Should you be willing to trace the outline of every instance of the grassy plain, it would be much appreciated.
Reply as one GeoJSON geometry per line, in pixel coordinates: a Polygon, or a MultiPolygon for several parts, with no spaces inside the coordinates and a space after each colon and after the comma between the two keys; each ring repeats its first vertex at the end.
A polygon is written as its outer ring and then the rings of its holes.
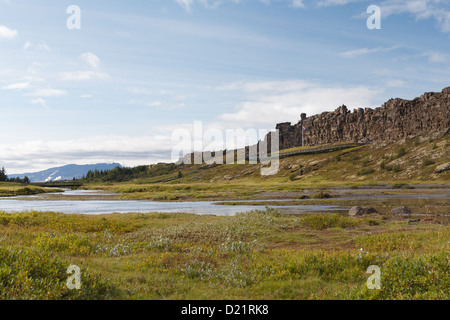
{"type": "Polygon", "coordinates": [[[374,215],[356,218],[339,215],[283,215],[272,208],[244,213],[231,217],[202,216],[189,214],[160,213],[90,216],[31,212],[16,214],[0,213],[0,299],[249,299],[450,299],[450,227],[432,222],[409,225],[406,220],[389,218],[383,215],[374,215]],[[66,288],[67,268],[71,265],[80,266],[82,273],[82,286],[80,290],[70,290],[66,288]],[[381,268],[381,290],[369,290],[366,285],[369,275],[366,271],[371,264],[381,268]]]}
{"type": "Polygon", "coordinates": [[[25,185],[20,183],[0,182],[0,197],[24,196],[41,194],[46,193],[50,193],[59,192],[63,190],[55,189],[44,188],[42,187],[25,185]]]}
{"type": "MultiPolygon", "coordinates": [[[[231,217],[204,216],[180,213],[138,213],[91,216],[33,212],[11,213],[0,212],[0,299],[267,299],[450,299],[450,225],[424,215],[419,223],[408,224],[408,219],[394,218],[387,214],[393,207],[407,205],[417,214],[439,215],[448,214],[449,199],[389,199],[379,196],[398,193],[423,195],[448,190],[450,171],[437,173],[435,168],[449,161],[449,135],[436,139],[418,139],[383,145],[373,145],[321,154],[290,157],[281,160],[279,173],[265,177],[260,176],[261,165],[182,165],[163,175],[117,183],[98,181],[87,184],[82,188],[117,192],[109,198],[167,201],[221,200],[230,203],[237,200],[265,200],[265,204],[308,204],[372,205],[382,213],[354,218],[334,214],[285,215],[273,209],[256,210],[231,217]],[[70,291],[66,286],[69,265],[78,265],[82,272],[82,289],[70,291]],[[381,271],[381,290],[371,290],[367,288],[368,268],[371,264],[379,266],[381,271]],[[344,194],[365,194],[375,196],[368,199],[345,199],[344,194]]],[[[18,195],[24,186],[0,183],[0,195],[18,195]]],[[[48,194],[49,199],[62,196],[48,194]]]]}
{"type": "Polygon", "coordinates": [[[366,186],[377,187],[393,187],[397,189],[412,189],[417,185],[441,185],[450,183],[450,171],[436,173],[436,168],[450,161],[450,134],[438,138],[408,139],[394,143],[381,143],[321,154],[295,156],[281,159],[278,173],[270,176],[261,176],[262,164],[182,165],[163,175],[117,183],[100,181],[87,184],[84,188],[119,192],[122,199],[134,199],[164,201],[229,200],[278,199],[276,198],[293,199],[300,198],[305,195],[312,197],[324,190],[334,187],[362,188],[366,186]]]}

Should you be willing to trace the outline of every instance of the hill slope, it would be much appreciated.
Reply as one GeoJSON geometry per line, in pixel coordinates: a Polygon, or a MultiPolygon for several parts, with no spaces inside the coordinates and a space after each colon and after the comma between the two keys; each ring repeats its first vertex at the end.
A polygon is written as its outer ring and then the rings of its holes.
{"type": "Polygon", "coordinates": [[[304,194],[304,190],[310,190],[310,196],[319,189],[335,187],[386,186],[412,188],[416,185],[450,185],[450,134],[440,137],[426,136],[394,142],[375,143],[358,147],[318,154],[297,155],[281,159],[279,169],[275,175],[261,176],[262,164],[240,164],[184,165],[162,164],[148,166],[140,178],[113,182],[96,179],[85,182],[83,188],[121,192],[121,199],[136,199],[172,201],[220,200],[259,199],[293,199],[304,194]]]}
{"type": "Polygon", "coordinates": [[[448,133],[443,136],[432,134],[425,136],[418,136],[394,142],[380,142],[354,148],[319,154],[293,156],[280,160],[280,171],[273,176],[261,177],[260,172],[261,165],[231,165],[205,166],[193,174],[188,173],[194,166],[182,166],[184,178],[178,181],[183,182],[195,182],[246,181],[276,182],[294,184],[328,184],[332,183],[345,184],[363,184],[373,182],[388,182],[401,181],[418,183],[428,181],[450,182],[450,170],[446,170],[450,161],[450,134],[448,133]]]}

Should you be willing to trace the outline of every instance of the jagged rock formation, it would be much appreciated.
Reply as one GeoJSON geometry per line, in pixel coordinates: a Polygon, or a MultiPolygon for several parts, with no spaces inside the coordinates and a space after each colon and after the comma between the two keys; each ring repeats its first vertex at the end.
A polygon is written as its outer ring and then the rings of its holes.
{"type": "Polygon", "coordinates": [[[389,100],[382,106],[376,109],[360,108],[350,112],[344,104],[333,112],[327,112],[307,118],[303,113],[302,118],[295,126],[290,123],[281,123],[276,126],[280,133],[280,149],[286,149],[302,146],[302,124],[307,130],[304,135],[304,145],[312,146],[342,142],[396,141],[406,138],[436,132],[446,133],[450,127],[450,86],[439,93],[426,93],[420,97],[413,100],[406,100],[397,98],[389,100]]]}
{"type": "MultiPolygon", "coordinates": [[[[344,104],[333,112],[327,112],[307,118],[306,114],[301,114],[301,119],[297,124],[293,125],[289,122],[277,124],[276,128],[279,132],[279,150],[283,150],[302,146],[302,138],[306,147],[338,143],[356,143],[361,142],[365,143],[379,141],[397,141],[407,138],[434,133],[439,133],[443,135],[449,131],[450,125],[450,86],[440,92],[426,93],[420,97],[413,100],[391,99],[378,108],[374,109],[366,108],[358,108],[351,113],[344,104]],[[302,137],[302,124],[307,129],[302,137]]],[[[272,151],[271,135],[269,134],[256,145],[240,149],[243,153],[239,156],[239,150],[217,151],[213,155],[221,159],[226,152],[234,154],[230,157],[236,161],[245,160],[244,156],[249,159],[250,150],[257,151],[258,157],[272,151]]],[[[189,153],[181,158],[178,163],[201,163],[206,160],[202,152],[189,153]]]]}

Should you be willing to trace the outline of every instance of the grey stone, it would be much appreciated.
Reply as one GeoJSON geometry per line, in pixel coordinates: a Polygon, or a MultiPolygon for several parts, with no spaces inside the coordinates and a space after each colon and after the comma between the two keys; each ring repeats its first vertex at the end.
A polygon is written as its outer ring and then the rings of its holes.
{"type": "Polygon", "coordinates": [[[435,170],[436,173],[442,173],[447,171],[450,170],[450,162],[449,162],[447,163],[446,163],[437,167],[435,170]]]}
{"type": "Polygon", "coordinates": [[[410,216],[411,214],[411,209],[405,206],[403,207],[401,207],[395,208],[391,210],[391,214],[405,216],[410,216]]]}
{"type": "MultiPolygon", "coordinates": [[[[301,115],[301,120],[294,124],[287,122],[277,124],[276,128],[279,132],[279,149],[283,150],[302,146],[303,139],[306,146],[317,146],[327,144],[365,142],[380,145],[384,143],[404,140],[408,137],[436,134],[436,137],[442,136],[450,130],[450,86],[439,92],[424,93],[421,97],[411,100],[395,98],[389,100],[379,107],[374,109],[368,108],[358,108],[351,112],[344,104],[333,112],[326,112],[308,117],[304,114],[301,115]],[[303,131],[302,126],[307,130],[303,131]]],[[[271,149],[271,135],[267,134],[263,140],[269,153],[271,149]]],[[[439,167],[438,174],[450,170],[450,163],[439,167]]],[[[194,156],[190,154],[182,158],[193,161],[194,156]]],[[[249,147],[246,147],[246,154],[249,154],[249,147]]],[[[257,144],[262,147],[262,140],[257,144]]]]}
{"type": "Polygon", "coordinates": [[[391,99],[378,108],[372,109],[368,108],[349,111],[346,106],[341,106],[333,112],[326,112],[306,118],[304,114],[299,122],[293,125],[289,122],[281,123],[276,126],[280,133],[280,150],[302,146],[302,124],[306,129],[304,136],[305,145],[312,146],[345,142],[349,143],[360,142],[368,142],[399,141],[410,136],[418,136],[448,130],[450,126],[450,86],[441,92],[426,93],[413,100],[391,99]]]}
{"type": "Polygon", "coordinates": [[[359,216],[369,214],[375,214],[379,212],[372,207],[364,207],[356,206],[351,208],[348,214],[350,216],[359,216]]]}

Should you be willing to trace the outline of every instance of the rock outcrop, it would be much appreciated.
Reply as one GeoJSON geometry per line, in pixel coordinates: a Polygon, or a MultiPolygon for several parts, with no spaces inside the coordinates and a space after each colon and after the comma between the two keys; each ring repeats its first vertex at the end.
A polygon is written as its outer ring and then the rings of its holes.
{"type": "Polygon", "coordinates": [[[443,173],[450,170],[450,162],[443,164],[439,166],[435,169],[435,173],[443,173]]]}
{"type": "Polygon", "coordinates": [[[348,215],[353,217],[358,216],[374,214],[377,214],[378,212],[377,210],[372,207],[363,207],[355,206],[350,209],[348,215]]]}
{"type": "Polygon", "coordinates": [[[450,127],[450,86],[439,93],[426,93],[420,97],[413,100],[406,100],[397,98],[389,100],[382,106],[376,109],[360,108],[350,112],[344,104],[333,112],[327,112],[307,118],[303,113],[302,118],[295,126],[288,122],[279,124],[275,127],[280,131],[280,149],[286,149],[302,146],[302,124],[306,129],[304,140],[305,145],[312,146],[342,142],[396,141],[406,138],[433,132],[446,133],[450,127]]]}
{"type": "MultiPolygon", "coordinates": [[[[303,138],[305,146],[317,146],[326,144],[345,143],[364,143],[388,141],[396,141],[417,136],[433,134],[437,136],[442,136],[448,132],[450,127],[450,86],[440,92],[426,93],[420,97],[413,100],[391,99],[378,108],[374,109],[366,108],[358,108],[351,113],[344,104],[333,112],[326,112],[308,118],[306,114],[301,114],[301,119],[295,126],[288,122],[278,124],[276,128],[279,132],[279,150],[301,147],[303,138]],[[302,126],[307,129],[302,138],[302,126]]],[[[260,157],[271,152],[272,141],[270,132],[265,138],[256,145],[237,150],[223,150],[214,152],[213,158],[222,159],[227,152],[231,155],[231,162],[236,161],[252,160],[251,154],[256,154],[260,157]]],[[[185,155],[177,163],[201,163],[206,160],[202,152],[196,152],[185,155]]],[[[443,171],[447,170],[446,166],[443,171]]]]}
{"type": "Polygon", "coordinates": [[[391,214],[394,215],[398,215],[406,217],[410,216],[412,212],[411,211],[409,207],[399,207],[391,210],[391,214]]]}

